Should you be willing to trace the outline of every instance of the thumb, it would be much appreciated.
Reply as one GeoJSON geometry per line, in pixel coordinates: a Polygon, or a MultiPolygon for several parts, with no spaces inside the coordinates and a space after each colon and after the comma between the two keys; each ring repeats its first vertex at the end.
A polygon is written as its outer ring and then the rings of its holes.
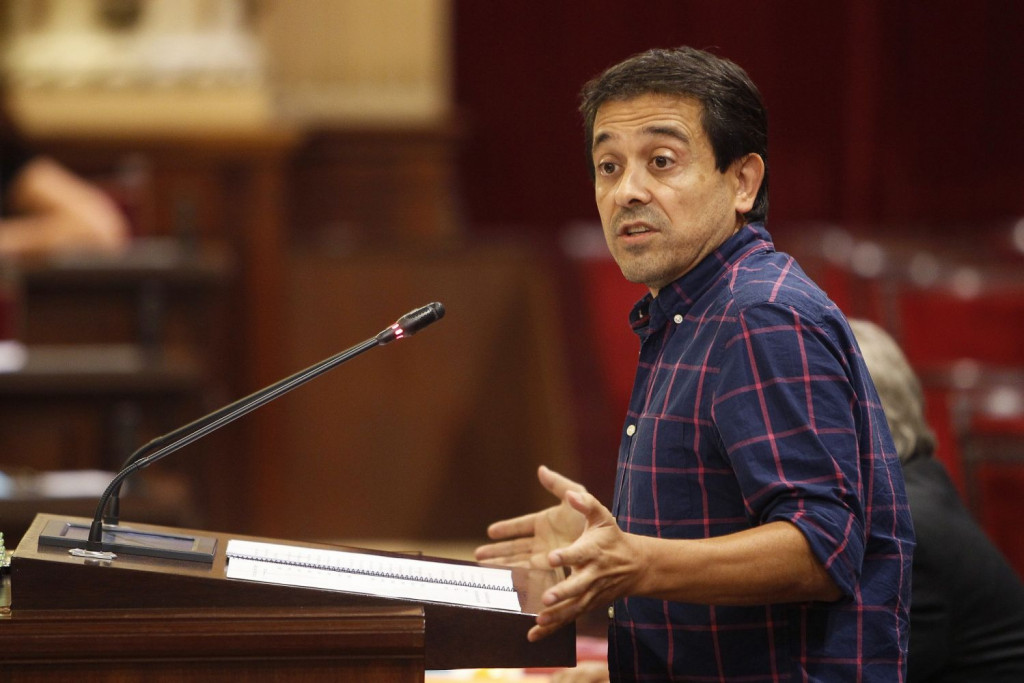
{"type": "Polygon", "coordinates": [[[585,487],[581,484],[543,465],[538,467],[538,478],[542,485],[550,492],[560,499],[566,491],[586,491],[585,487]]]}
{"type": "Polygon", "coordinates": [[[574,491],[568,491],[566,494],[566,499],[574,509],[583,514],[586,519],[587,526],[591,527],[614,521],[610,511],[606,508],[592,495],[586,492],[574,491]]]}

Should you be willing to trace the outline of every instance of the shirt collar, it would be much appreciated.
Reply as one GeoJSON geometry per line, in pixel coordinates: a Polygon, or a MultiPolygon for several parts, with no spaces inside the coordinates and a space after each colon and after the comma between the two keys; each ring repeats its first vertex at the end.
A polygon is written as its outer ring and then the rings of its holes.
{"type": "Polygon", "coordinates": [[[737,263],[751,253],[760,251],[767,252],[774,251],[773,241],[762,222],[756,222],[745,225],[688,272],[659,291],[658,296],[645,295],[633,308],[630,315],[630,322],[634,331],[643,338],[660,329],[670,320],[678,316],[685,316],[695,302],[715,283],[737,263]]]}

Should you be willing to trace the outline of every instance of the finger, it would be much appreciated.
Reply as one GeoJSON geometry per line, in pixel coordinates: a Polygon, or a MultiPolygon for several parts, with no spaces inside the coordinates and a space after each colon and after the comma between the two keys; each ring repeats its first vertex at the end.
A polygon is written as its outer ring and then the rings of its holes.
{"type": "Polygon", "coordinates": [[[518,567],[531,569],[535,567],[532,561],[532,556],[523,555],[517,556],[507,556],[477,559],[477,562],[484,565],[507,568],[514,567],[518,567]]]}
{"type": "Polygon", "coordinates": [[[594,496],[584,491],[580,492],[572,491],[566,492],[566,498],[574,509],[583,514],[586,518],[588,527],[595,527],[607,523],[614,523],[614,518],[610,511],[594,496]]]}
{"type": "Polygon", "coordinates": [[[527,633],[527,639],[531,642],[536,642],[548,636],[556,631],[565,624],[557,624],[559,625],[545,626],[534,625],[527,633]]]}
{"type": "Polygon", "coordinates": [[[569,601],[554,607],[544,609],[537,615],[536,624],[528,633],[528,638],[533,642],[550,634],[575,620],[583,612],[575,601],[569,601]]]}
{"type": "Polygon", "coordinates": [[[576,569],[598,557],[600,550],[591,543],[585,543],[576,542],[569,546],[555,549],[548,553],[547,558],[548,563],[553,567],[570,567],[576,569]]]}
{"type": "Polygon", "coordinates": [[[574,491],[568,491],[566,494],[566,498],[572,507],[586,516],[590,511],[592,506],[591,504],[593,497],[588,494],[574,491]]]}
{"type": "Polygon", "coordinates": [[[586,491],[585,487],[581,484],[564,476],[545,466],[541,465],[538,469],[538,478],[541,483],[547,490],[560,499],[562,499],[567,491],[586,491]]]}
{"type": "Polygon", "coordinates": [[[510,553],[488,552],[482,552],[478,549],[474,555],[475,561],[488,564],[507,565],[518,565],[531,562],[531,555],[527,553],[510,553]]]}
{"type": "Polygon", "coordinates": [[[571,622],[582,613],[579,601],[573,600],[560,602],[556,605],[546,608],[539,613],[536,619],[537,625],[545,628],[550,627],[557,628],[563,625],[571,622]]]}
{"type": "Polygon", "coordinates": [[[477,560],[493,560],[504,557],[508,557],[529,556],[532,551],[531,539],[525,538],[490,544],[481,545],[475,549],[474,555],[477,560]]]}
{"type": "Polygon", "coordinates": [[[488,537],[497,540],[507,538],[513,538],[533,535],[536,522],[537,513],[530,513],[528,514],[492,523],[487,530],[488,537]]]}
{"type": "Polygon", "coordinates": [[[577,599],[593,589],[594,580],[591,576],[592,572],[584,570],[575,571],[567,577],[545,591],[541,598],[542,604],[549,608],[564,601],[577,599]]]}

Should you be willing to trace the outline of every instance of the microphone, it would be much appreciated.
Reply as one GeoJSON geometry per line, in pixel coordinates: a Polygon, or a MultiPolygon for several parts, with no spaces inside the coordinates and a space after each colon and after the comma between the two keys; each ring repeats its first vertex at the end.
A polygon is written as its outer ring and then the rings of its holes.
{"type": "MultiPolygon", "coordinates": [[[[445,307],[440,302],[434,302],[411,311],[400,317],[394,324],[377,334],[371,344],[369,339],[365,343],[368,348],[385,345],[402,338],[412,335],[443,317],[445,313],[445,307]]],[[[225,414],[236,408],[240,404],[255,398],[259,394],[276,390],[279,386],[276,384],[162,436],[157,437],[130,455],[121,466],[122,470],[155,450],[223,418],[225,414]]],[[[121,483],[113,489],[102,523],[109,525],[118,525],[120,513],[119,507],[121,483]]],[[[302,380],[296,386],[356,355],[367,349],[361,349],[353,354],[351,349],[338,355],[350,354],[343,359],[332,363],[337,356],[313,367],[325,364],[330,365],[302,380]]],[[[294,385],[275,394],[269,401],[294,387],[294,385]]],[[[277,384],[288,383],[295,379],[296,375],[277,384]]],[[[315,368],[309,368],[298,375],[309,373],[315,368]]],[[[252,408],[263,406],[264,401],[252,408]]]]}
{"type": "Polygon", "coordinates": [[[376,338],[379,345],[385,345],[395,340],[412,335],[443,317],[445,313],[445,307],[440,302],[434,302],[409,312],[398,319],[393,325],[379,333],[376,338]]]}
{"type": "MultiPolygon", "coordinates": [[[[434,302],[403,315],[396,322],[373,337],[232,403],[162,436],[155,438],[131,454],[101,496],[91,524],[85,549],[73,548],[71,554],[98,559],[113,559],[113,554],[103,551],[103,533],[105,524],[116,526],[118,514],[118,495],[122,484],[129,476],[180,449],[343,363],[369,350],[415,334],[444,316],[445,308],[440,302],[434,302]],[[111,505],[111,514],[103,520],[109,501],[111,505]]],[[[144,550],[136,548],[137,552],[145,554],[144,550]]]]}

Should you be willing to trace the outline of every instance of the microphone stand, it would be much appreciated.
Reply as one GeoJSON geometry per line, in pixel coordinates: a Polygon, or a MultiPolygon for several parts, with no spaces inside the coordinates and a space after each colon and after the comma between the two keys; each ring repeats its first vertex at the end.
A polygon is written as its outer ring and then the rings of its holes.
{"type": "Polygon", "coordinates": [[[104,506],[106,513],[102,522],[107,525],[117,525],[119,520],[119,496],[123,482],[134,472],[145,467],[168,454],[197,440],[313,378],[379,344],[375,338],[363,342],[315,365],[187,424],[167,434],[155,438],[135,451],[126,459],[116,477],[109,486],[109,504],[104,506]],[[152,460],[149,454],[157,450],[152,460]]]}
{"type": "MultiPolygon", "coordinates": [[[[70,551],[72,555],[93,559],[112,560],[117,555],[104,549],[104,513],[113,497],[117,496],[123,483],[129,476],[180,449],[343,363],[371,349],[411,335],[442,317],[445,311],[442,304],[435,302],[402,316],[398,321],[375,336],[192,422],[146,444],[132,454],[101,495],[89,531],[85,548],[74,548],[70,551]]],[[[131,547],[121,547],[122,551],[145,555],[194,559],[179,552],[168,552],[158,544],[146,544],[144,539],[133,539],[131,547]]],[[[116,527],[117,506],[115,502],[108,518],[113,520],[116,527]]],[[[151,537],[160,535],[147,532],[140,536],[151,537]]]]}

